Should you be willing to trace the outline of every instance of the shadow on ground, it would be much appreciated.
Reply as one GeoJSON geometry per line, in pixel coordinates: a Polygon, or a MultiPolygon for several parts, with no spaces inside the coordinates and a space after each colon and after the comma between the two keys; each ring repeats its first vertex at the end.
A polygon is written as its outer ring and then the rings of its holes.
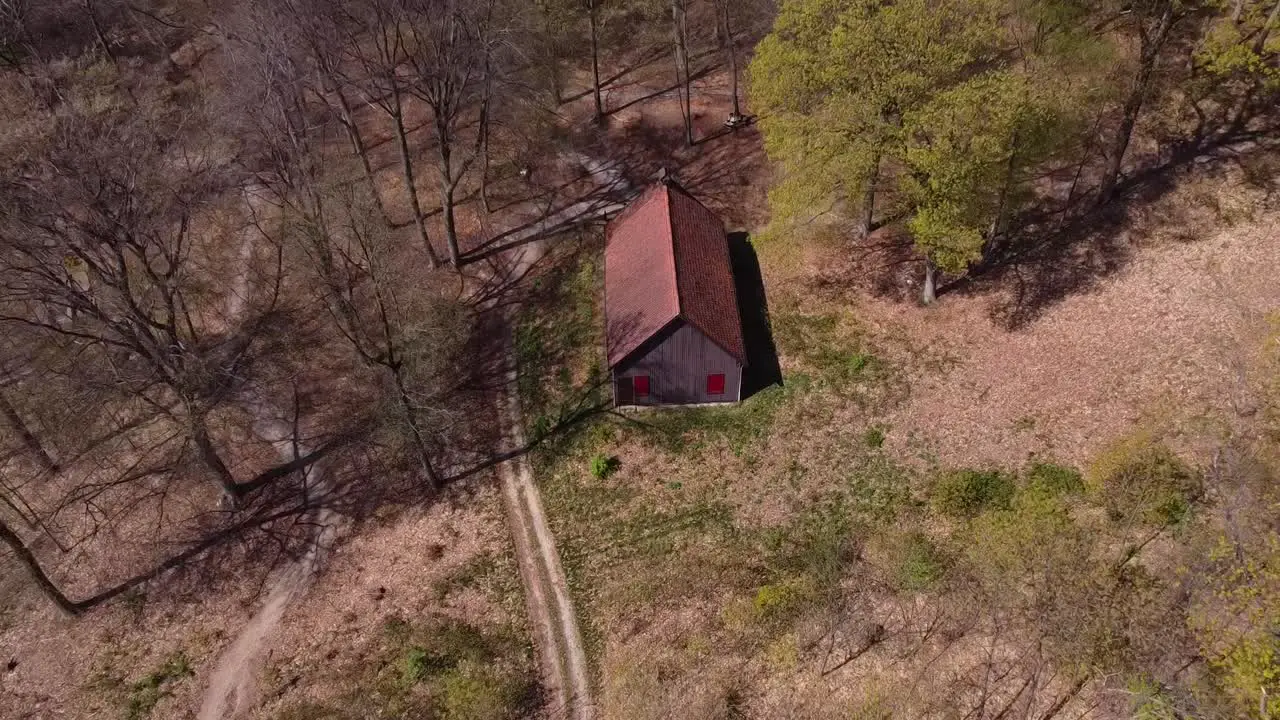
{"type": "Polygon", "coordinates": [[[729,248],[748,364],[744,371],[742,382],[742,400],[746,399],[770,386],[783,384],[781,368],[772,334],[766,294],[758,258],[748,233],[744,232],[729,233],[729,248]]]}

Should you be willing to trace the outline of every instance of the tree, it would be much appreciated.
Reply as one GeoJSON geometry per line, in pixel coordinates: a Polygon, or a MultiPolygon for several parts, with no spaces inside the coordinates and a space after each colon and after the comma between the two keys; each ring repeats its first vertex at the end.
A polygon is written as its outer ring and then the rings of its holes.
{"type": "Polygon", "coordinates": [[[830,209],[857,213],[854,236],[866,238],[884,190],[905,219],[924,266],[921,300],[927,304],[935,298],[937,270],[958,274],[988,253],[1033,169],[1070,143],[1087,84],[1069,82],[1077,66],[1082,65],[1077,16],[1052,3],[997,3],[909,0],[890,5],[852,0],[794,0],[784,4],[772,34],[761,42],[750,70],[751,93],[761,114],[767,152],[782,171],[769,196],[776,221],[784,224],[812,211],[819,197],[830,209]]]}
{"type": "Polygon", "coordinates": [[[233,18],[245,18],[250,24],[237,32],[237,37],[248,40],[266,52],[281,58],[292,57],[290,65],[296,76],[290,79],[304,90],[311,89],[316,96],[331,104],[351,144],[353,153],[359,161],[373,200],[384,217],[390,221],[379,192],[367,145],[348,95],[352,91],[342,70],[344,58],[344,20],[341,10],[329,0],[276,0],[234,9],[233,18]],[[311,86],[306,77],[313,72],[316,86],[311,86]]]}
{"type": "Polygon", "coordinates": [[[359,89],[367,102],[383,111],[392,121],[401,163],[402,176],[405,183],[418,236],[433,268],[439,266],[439,259],[429,237],[416,186],[416,181],[405,121],[404,101],[415,79],[405,75],[414,41],[414,23],[419,19],[410,0],[361,0],[342,4],[346,52],[360,72],[358,77],[346,79],[348,85],[359,89]]]}
{"type": "Polygon", "coordinates": [[[1183,18],[1185,13],[1180,0],[1144,0],[1132,5],[1132,24],[1139,40],[1139,55],[1137,69],[1121,111],[1120,122],[1111,139],[1107,154],[1107,166],[1102,177],[1097,197],[1098,205],[1110,202],[1113,198],[1134,128],[1151,88],[1157,66],[1175,25],[1183,18]]]}
{"type": "Polygon", "coordinates": [[[429,417],[445,415],[447,391],[452,388],[452,363],[464,335],[464,311],[433,291],[430,284],[402,270],[396,258],[396,244],[382,224],[374,222],[355,195],[343,194],[323,204],[322,216],[297,216],[293,241],[302,252],[336,328],[362,362],[381,371],[390,397],[431,490],[440,491],[444,481],[436,459],[442,452],[429,417]]]}
{"type": "Polygon", "coordinates": [[[443,221],[450,260],[456,268],[461,262],[455,209],[457,188],[481,152],[488,96],[492,91],[492,76],[495,71],[494,48],[497,40],[490,34],[494,29],[495,1],[459,4],[453,0],[435,0],[412,18],[413,34],[406,56],[415,74],[408,90],[432,110],[432,124],[437,151],[443,221]],[[464,143],[461,133],[471,110],[478,107],[480,116],[474,141],[464,143]]]}
{"type": "MultiPolygon", "coordinates": [[[[783,4],[773,32],[760,43],[750,70],[751,95],[761,117],[767,152],[781,168],[781,178],[769,195],[776,217],[784,223],[811,209],[816,198],[862,210],[855,234],[864,238],[870,230],[884,163],[904,159],[903,119],[922,110],[929,100],[992,52],[995,30],[991,13],[976,13],[971,6],[950,1],[910,0],[889,6],[855,0],[792,0],[783,4]]],[[[926,253],[926,274],[930,279],[936,258],[926,253]]]]}
{"type": "Polygon", "coordinates": [[[223,395],[225,362],[235,362],[228,346],[208,343],[192,318],[190,297],[191,215],[198,198],[217,177],[206,168],[186,167],[178,175],[163,171],[162,143],[145,128],[104,118],[71,117],[58,121],[57,141],[35,176],[18,177],[7,184],[11,203],[0,209],[6,251],[0,265],[6,275],[0,322],[33,326],[69,338],[77,338],[103,349],[102,361],[112,363],[131,393],[167,408],[188,434],[206,471],[230,498],[241,492],[213,440],[207,420],[223,395]],[[162,388],[177,405],[151,393],[162,388]]]}
{"type": "Polygon", "coordinates": [[[1225,112],[1220,122],[1230,131],[1243,130],[1253,111],[1273,107],[1276,95],[1280,90],[1280,43],[1274,38],[1280,27],[1280,3],[1266,0],[1238,0],[1232,4],[1230,15],[1219,14],[1208,22],[1203,38],[1193,57],[1193,76],[1190,99],[1201,124],[1195,137],[1202,140],[1209,124],[1203,101],[1211,98],[1225,112]]]}

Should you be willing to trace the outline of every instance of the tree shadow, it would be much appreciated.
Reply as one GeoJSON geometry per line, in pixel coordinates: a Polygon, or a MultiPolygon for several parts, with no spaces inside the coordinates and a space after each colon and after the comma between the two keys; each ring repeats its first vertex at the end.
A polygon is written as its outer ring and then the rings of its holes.
{"type": "MultiPolygon", "coordinates": [[[[611,89],[613,85],[631,73],[651,65],[668,54],[664,51],[653,51],[632,64],[608,77],[602,78],[600,88],[602,92],[611,89]]],[[[564,104],[573,102],[591,95],[594,90],[590,85],[586,88],[571,95],[567,95],[560,98],[560,103],[564,104]]],[[[612,111],[605,111],[607,115],[612,111]]]]}
{"type": "MultiPolygon", "coordinates": [[[[1234,163],[1245,169],[1246,182],[1252,182],[1244,162],[1249,157],[1275,151],[1280,145],[1266,142],[1267,134],[1262,131],[1224,133],[1205,142],[1178,147],[1162,162],[1146,167],[1123,180],[1113,201],[1098,208],[1091,193],[1083,193],[1071,206],[1053,211],[1034,207],[1012,224],[1022,228],[1007,238],[1000,253],[962,277],[944,283],[937,294],[997,295],[989,311],[992,320],[1013,331],[1032,324],[1065,298],[1090,290],[1131,263],[1146,232],[1139,218],[1178,189],[1183,175],[1192,172],[1223,173],[1234,163]]],[[[1173,229],[1175,238],[1192,243],[1205,235],[1190,225],[1173,229]]]]}
{"type": "MultiPolygon", "coordinates": [[[[681,83],[675,83],[633,98],[619,105],[607,108],[604,114],[606,117],[611,116],[626,109],[654,98],[662,96],[677,90],[681,87],[681,83]]],[[[690,74],[689,84],[691,84],[705,78],[719,66],[711,65],[698,69],[690,74]]]]}
{"type": "Polygon", "coordinates": [[[733,232],[728,235],[729,249],[742,328],[747,364],[742,376],[742,401],[770,386],[783,386],[783,378],[777,351],[773,338],[765,288],[758,258],[747,232],[733,232]]]}

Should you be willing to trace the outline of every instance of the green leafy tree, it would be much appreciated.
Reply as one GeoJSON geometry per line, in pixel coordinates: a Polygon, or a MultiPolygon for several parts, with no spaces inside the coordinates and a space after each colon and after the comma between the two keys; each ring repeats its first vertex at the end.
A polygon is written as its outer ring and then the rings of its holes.
{"type": "Polygon", "coordinates": [[[1010,213],[1025,193],[1031,172],[1069,141],[1089,84],[1071,81],[1100,52],[1081,30],[1083,13],[1045,2],[1008,3],[980,0],[905,0],[891,4],[854,0],[794,0],[784,3],[772,34],[760,44],[750,71],[751,97],[760,111],[766,149],[781,171],[770,197],[776,221],[783,223],[831,209],[858,213],[856,236],[870,232],[881,192],[889,196],[907,222],[925,266],[923,302],[933,301],[936,269],[959,274],[985,255],[1010,213]]]}

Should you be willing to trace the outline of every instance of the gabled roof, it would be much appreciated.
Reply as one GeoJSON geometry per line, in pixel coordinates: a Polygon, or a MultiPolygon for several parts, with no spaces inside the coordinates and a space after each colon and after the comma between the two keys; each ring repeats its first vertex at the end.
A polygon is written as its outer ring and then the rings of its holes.
{"type": "Polygon", "coordinates": [[[721,220],[674,181],[666,180],[650,187],[607,226],[605,257],[605,305],[607,356],[611,369],[623,361],[639,347],[678,318],[692,325],[741,363],[746,364],[743,339],[727,239],[721,220]]]}

